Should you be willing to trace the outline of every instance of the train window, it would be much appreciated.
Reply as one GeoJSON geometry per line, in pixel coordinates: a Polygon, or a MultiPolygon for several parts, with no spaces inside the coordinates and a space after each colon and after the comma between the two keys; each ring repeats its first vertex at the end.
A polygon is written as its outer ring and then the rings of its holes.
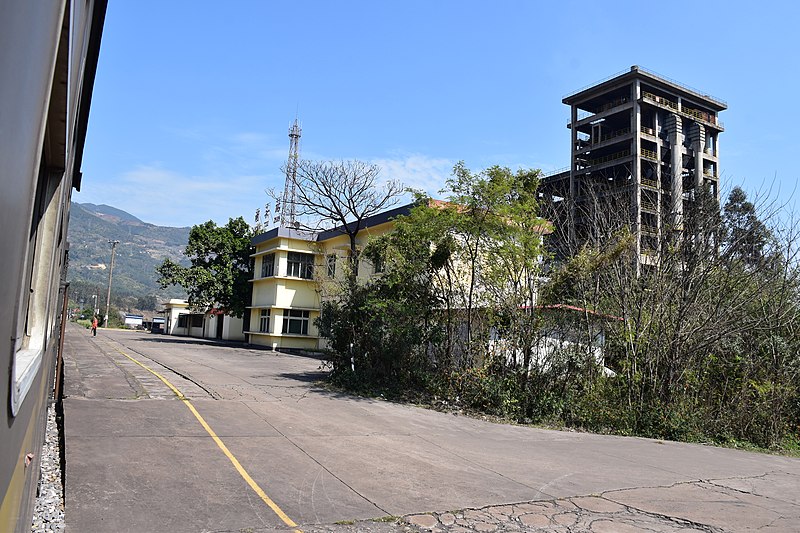
{"type": "Polygon", "coordinates": [[[57,254],[56,247],[61,230],[63,190],[60,183],[64,170],[48,169],[43,161],[37,181],[24,265],[25,277],[20,289],[16,318],[11,402],[12,416],[16,415],[40,369],[49,338],[51,303],[54,299],[60,279],[57,266],[60,262],[57,254]]]}

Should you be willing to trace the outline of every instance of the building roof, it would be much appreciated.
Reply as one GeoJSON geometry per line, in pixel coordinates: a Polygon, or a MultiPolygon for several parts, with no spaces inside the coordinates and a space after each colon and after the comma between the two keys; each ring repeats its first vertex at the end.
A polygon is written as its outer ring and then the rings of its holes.
{"type": "Polygon", "coordinates": [[[682,96],[686,96],[694,100],[698,100],[716,111],[721,111],[727,109],[727,103],[723,100],[689,87],[685,85],[655,73],[637,65],[633,65],[629,70],[614,75],[602,81],[579,90],[564,97],[562,103],[569,105],[577,104],[605,92],[624,82],[628,82],[638,78],[665,86],[682,96]]]}
{"type": "MultiPolygon", "coordinates": [[[[350,222],[346,226],[342,225],[315,233],[284,227],[277,227],[254,237],[251,242],[253,247],[279,237],[283,237],[312,242],[315,241],[324,241],[345,234],[346,232],[345,228],[354,226],[355,222],[350,222]]],[[[408,215],[416,203],[413,202],[366,218],[361,221],[360,230],[380,225],[390,221],[400,216],[408,215]]]]}

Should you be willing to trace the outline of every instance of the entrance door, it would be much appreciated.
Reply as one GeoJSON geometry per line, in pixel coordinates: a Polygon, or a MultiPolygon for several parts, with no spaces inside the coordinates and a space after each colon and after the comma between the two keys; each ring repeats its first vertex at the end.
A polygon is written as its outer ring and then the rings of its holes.
{"type": "Polygon", "coordinates": [[[217,315],[216,316],[216,338],[218,339],[222,339],[223,335],[224,317],[226,315],[219,314],[217,315]]]}

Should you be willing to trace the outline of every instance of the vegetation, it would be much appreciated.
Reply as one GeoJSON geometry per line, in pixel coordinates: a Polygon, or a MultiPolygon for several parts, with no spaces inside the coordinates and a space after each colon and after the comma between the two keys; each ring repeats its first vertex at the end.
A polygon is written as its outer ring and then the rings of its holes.
{"type": "MultiPolygon", "coordinates": [[[[388,181],[379,187],[379,166],[355,160],[329,161],[302,160],[297,162],[295,179],[296,185],[296,196],[294,206],[297,227],[309,231],[337,228],[349,237],[350,245],[348,258],[350,275],[349,281],[354,282],[356,277],[359,252],[356,242],[356,236],[363,227],[363,221],[369,217],[381,213],[396,203],[397,197],[404,191],[398,182],[388,181]]],[[[274,190],[269,193],[275,199],[280,201],[280,196],[274,190]]]]}
{"type": "Polygon", "coordinates": [[[205,310],[215,306],[225,310],[227,314],[241,318],[250,302],[251,280],[253,275],[253,262],[250,256],[253,251],[251,244],[252,230],[242,217],[230,220],[225,226],[218,226],[212,221],[192,227],[185,253],[192,265],[186,267],[167,259],[156,269],[159,275],[159,282],[162,288],[172,285],[181,285],[187,292],[190,306],[205,310]]]}
{"type": "Polygon", "coordinates": [[[571,252],[560,261],[543,260],[542,238],[557,239],[537,213],[537,173],[493,167],[477,174],[458,164],[448,185],[446,203],[436,203],[421,195],[411,214],[398,220],[394,232],[371,242],[362,253],[386,265],[383,275],[345,286],[324,302],[318,326],[329,342],[333,380],[346,386],[398,394],[423,394],[439,403],[530,423],[548,423],[604,432],[783,449],[800,449],[800,279],[797,267],[796,228],[782,220],[780,210],[754,204],[741,189],[733,189],[721,209],[714,198],[700,191],[674,226],[665,228],[650,261],[641,262],[631,223],[613,206],[595,204],[592,234],[563,243],[571,252]],[[539,269],[548,264],[546,279],[539,269]]]}
{"type": "Polygon", "coordinates": [[[70,283],[70,297],[78,306],[93,302],[92,295],[99,295],[102,301],[101,307],[104,311],[108,284],[108,271],[105,267],[110,263],[111,248],[107,241],[112,240],[120,241],[116,251],[111,300],[113,305],[127,311],[150,311],[148,302],[152,299],[159,301],[174,297],[186,297],[181,288],[171,287],[162,291],[158,285],[155,269],[166,257],[184,266],[189,265],[182,253],[187,241],[189,228],[164,227],[146,223],[123,211],[106,206],[100,206],[73,202],[70,209],[69,238],[70,243],[68,279],[70,283]]]}

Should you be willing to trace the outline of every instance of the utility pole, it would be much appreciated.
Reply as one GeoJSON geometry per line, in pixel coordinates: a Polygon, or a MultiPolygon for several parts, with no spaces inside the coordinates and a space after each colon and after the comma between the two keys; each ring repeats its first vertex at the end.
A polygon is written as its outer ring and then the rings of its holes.
{"type": "Polygon", "coordinates": [[[115,248],[119,241],[115,240],[109,240],[108,243],[112,245],[108,287],[106,310],[104,320],[104,327],[107,328],[108,326],[109,313],[112,282],[115,254],[115,248]]]}

